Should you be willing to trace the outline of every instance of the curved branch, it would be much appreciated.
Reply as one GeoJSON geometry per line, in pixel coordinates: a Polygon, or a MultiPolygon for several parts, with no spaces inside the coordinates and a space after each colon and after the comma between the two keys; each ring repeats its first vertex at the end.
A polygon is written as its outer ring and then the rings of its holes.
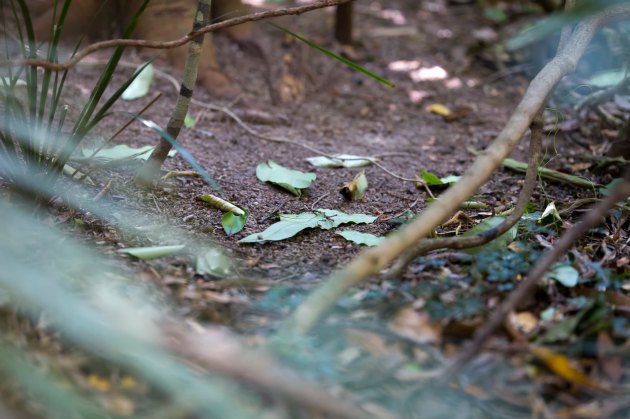
{"type": "Polygon", "coordinates": [[[190,33],[178,39],[164,42],[133,39],[117,39],[99,42],[90,45],[77,52],[72,58],[65,62],[61,63],[55,63],[40,59],[6,60],[0,61],[0,67],[13,66],[33,66],[45,68],[54,71],[64,71],[74,66],[88,55],[100,50],[122,46],[129,47],[138,47],[154,49],[172,49],[184,45],[200,35],[249,22],[288,15],[299,15],[310,11],[333,6],[345,3],[352,0],[320,0],[311,4],[254,13],[233,18],[206,26],[196,31],[190,33]]]}
{"type": "Polygon", "coordinates": [[[439,201],[434,202],[412,223],[396,234],[391,236],[375,247],[365,250],[344,268],[334,273],[300,305],[283,326],[280,333],[291,333],[306,334],[346,290],[384,269],[395,259],[419,240],[428,236],[433,229],[441,223],[482,186],[500,164],[517,145],[536,114],[546,101],[548,96],[562,77],[574,70],[580,57],[592,39],[597,28],[611,18],[622,17],[630,13],[630,5],[625,4],[610,7],[578,24],[563,49],[546,65],[532,81],[524,96],[502,131],[489,147],[478,157],[459,182],[447,190],[439,201]]]}
{"type": "Polygon", "coordinates": [[[421,240],[401,255],[384,275],[385,280],[399,277],[403,271],[414,259],[431,251],[439,249],[467,249],[480,246],[490,242],[508,231],[520,220],[529,202],[535,187],[540,159],[543,131],[542,108],[531,125],[531,134],[529,155],[527,169],[522,189],[512,213],[496,226],[475,236],[461,236],[421,240]]]}

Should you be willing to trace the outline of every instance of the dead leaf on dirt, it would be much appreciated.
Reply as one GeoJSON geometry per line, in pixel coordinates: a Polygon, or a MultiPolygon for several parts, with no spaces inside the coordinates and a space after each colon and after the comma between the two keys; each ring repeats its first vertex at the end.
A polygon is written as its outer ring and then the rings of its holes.
{"type": "Polygon", "coordinates": [[[428,112],[436,114],[445,117],[445,116],[449,116],[451,114],[451,110],[446,106],[442,104],[438,103],[434,103],[427,106],[426,109],[428,112]]]}
{"type": "Polygon", "coordinates": [[[575,163],[569,164],[569,166],[573,171],[577,172],[584,171],[589,169],[593,166],[593,162],[579,162],[575,163]]]}
{"type": "Polygon", "coordinates": [[[526,335],[529,335],[536,330],[539,320],[533,313],[527,311],[518,313],[514,312],[509,313],[508,320],[514,328],[526,335]]]}
{"type": "Polygon", "coordinates": [[[607,332],[601,332],[598,334],[597,345],[597,351],[598,355],[597,360],[600,369],[608,380],[612,383],[616,384],[619,383],[621,378],[624,374],[623,362],[620,357],[611,355],[615,347],[613,340],[607,332]]]}
{"type": "Polygon", "coordinates": [[[353,345],[373,355],[384,355],[391,354],[393,347],[385,341],[384,337],[375,333],[357,329],[351,329],[349,328],[345,330],[346,338],[349,344],[353,345]]]}
{"type": "Polygon", "coordinates": [[[367,178],[365,175],[365,171],[361,171],[360,173],[355,176],[353,180],[343,185],[340,191],[341,194],[346,200],[353,201],[359,200],[364,197],[366,191],[368,187],[368,183],[367,178]]]}
{"type": "Polygon", "coordinates": [[[600,384],[594,381],[582,372],[572,365],[572,361],[564,355],[555,352],[547,348],[538,346],[530,346],[529,351],[535,356],[551,371],[565,380],[577,386],[605,392],[609,392],[609,390],[605,388],[600,384]]]}
{"type": "Polygon", "coordinates": [[[437,345],[441,342],[442,336],[442,327],[440,322],[432,320],[426,312],[419,312],[411,307],[406,307],[398,312],[388,325],[390,329],[401,336],[408,338],[418,343],[425,344],[432,344],[437,345]]]}

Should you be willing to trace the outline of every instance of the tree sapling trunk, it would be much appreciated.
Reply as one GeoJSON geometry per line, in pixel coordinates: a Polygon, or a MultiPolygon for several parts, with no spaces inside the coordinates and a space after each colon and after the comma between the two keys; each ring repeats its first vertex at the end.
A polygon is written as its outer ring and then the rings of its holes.
{"type": "Polygon", "coordinates": [[[353,43],[353,1],[338,5],[336,9],[335,32],[335,37],[341,44],[350,45],[353,43]]]}

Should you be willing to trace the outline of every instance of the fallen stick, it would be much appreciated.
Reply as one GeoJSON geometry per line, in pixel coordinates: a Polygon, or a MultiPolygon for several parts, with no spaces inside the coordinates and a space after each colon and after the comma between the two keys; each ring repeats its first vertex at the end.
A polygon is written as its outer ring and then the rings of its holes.
{"type": "Polygon", "coordinates": [[[630,4],[621,4],[607,8],[578,24],[567,41],[565,46],[539,73],[532,81],[524,96],[502,131],[489,147],[478,157],[459,182],[447,189],[440,200],[434,202],[413,222],[396,234],[391,236],[375,247],[365,250],[344,268],[335,272],[301,304],[282,326],[280,333],[297,334],[307,334],[343,293],[349,288],[378,273],[419,240],[428,236],[433,229],[449,217],[463,202],[474,194],[487,180],[516,146],[553,89],[563,76],[573,71],[599,26],[613,18],[620,18],[630,13],[630,4]]]}

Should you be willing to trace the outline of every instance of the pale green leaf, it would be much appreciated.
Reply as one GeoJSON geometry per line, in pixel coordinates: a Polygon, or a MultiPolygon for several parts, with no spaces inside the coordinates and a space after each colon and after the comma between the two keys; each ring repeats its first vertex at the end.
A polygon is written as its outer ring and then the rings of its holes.
{"type": "Polygon", "coordinates": [[[256,169],[256,174],[258,179],[264,182],[269,182],[277,185],[287,190],[297,196],[301,196],[302,190],[309,187],[316,178],[315,173],[307,173],[286,168],[270,160],[259,164],[256,169]]]}
{"type": "Polygon", "coordinates": [[[360,232],[353,230],[344,230],[335,234],[341,236],[347,240],[357,244],[369,246],[375,246],[381,243],[386,238],[376,236],[372,234],[360,232]]]}
{"type": "Polygon", "coordinates": [[[185,128],[192,128],[194,127],[196,123],[196,119],[189,114],[187,113],[184,120],[184,124],[183,122],[185,128]]]}
{"type": "Polygon", "coordinates": [[[374,158],[343,154],[340,154],[329,157],[323,156],[311,157],[304,159],[314,166],[324,168],[357,168],[371,165],[375,159],[374,158]]]}
{"type": "Polygon", "coordinates": [[[340,192],[346,200],[354,201],[363,198],[368,187],[368,183],[367,178],[364,171],[361,171],[353,180],[347,183],[341,188],[340,192]]]}
{"type": "MultiPolygon", "coordinates": [[[[120,162],[132,160],[147,160],[154,148],[153,146],[145,146],[137,148],[131,147],[123,144],[114,146],[115,147],[101,149],[93,158],[102,162],[120,162]]],[[[82,157],[74,157],[70,160],[77,161],[84,161],[92,155],[94,150],[87,148],[82,148],[82,157]]],[[[171,150],[168,155],[172,157],[177,154],[177,150],[171,150]]]]}
{"type": "Polygon", "coordinates": [[[579,278],[579,274],[577,270],[572,266],[567,264],[557,264],[545,275],[557,281],[566,287],[571,288],[575,287],[578,283],[579,278]]]}
{"type": "Polygon", "coordinates": [[[562,219],[556,207],[554,202],[550,202],[547,206],[540,217],[538,218],[537,222],[540,224],[544,223],[545,224],[549,224],[557,222],[562,222],[562,219]]]}
{"type": "Polygon", "coordinates": [[[273,224],[262,232],[252,234],[240,240],[239,243],[251,243],[267,241],[274,241],[283,240],[292,237],[307,228],[318,228],[326,230],[337,227],[342,224],[353,223],[373,223],[378,217],[369,216],[364,214],[347,214],[340,211],[327,209],[319,209],[314,212],[308,212],[297,214],[280,214],[280,221],[273,224]]]}
{"type": "MultiPolygon", "coordinates": [[[[129,101],[137,99],[142,97],[146,95],[149,91],[153,80],[154,74],[154,69],[152,63],[147,65],[143,65],[144,67],[137,76],[122,94],[122,99],[129,101]]],[[[140,70],[143,67],[141,65],[136,71],[140,70]]]]}
{"type": "Polygon", "coordinates": [[[231,272],[233,267],[231,259],[218,249],[216,248],[211,248],[196,256],[196,272],[201,275],[206,275],[206,274],[217,277],[223,277],[227,275],[231,272]]]}
{"type": "Polygon", "coordinates": [[[143,247],[131,248],[119,249],[118,253],[128,254],[137,258],[142,259],[152,259],[179,253],[186,245],[168,245],[166,246],[159,246],[143,247]]]}
{"type": "Polygon", "coordinates": [[[616,69],[612,69],[598,72],[592,75],[590,79],[590,84],[596,87],[601,88],[606,88],[610,87],[615,86],[621,83],[626,76],[627,73],[625,69],[621,68],[616,69]]]}
{"type": "MultiPolygon", "coordinates": [[[[515,225],[500,236],[481,246],[466,249],[463,251],[473,254],[479,253],[480,251],[487,250],[499,250],[503,249],[516,238],[517,232],[517,225],[515,225]]],[[[485,219],[464,233],[462,236],[475,236],[483,233],[501,224],[506,218],[502,216],[493,216],[485,219]]]]}

